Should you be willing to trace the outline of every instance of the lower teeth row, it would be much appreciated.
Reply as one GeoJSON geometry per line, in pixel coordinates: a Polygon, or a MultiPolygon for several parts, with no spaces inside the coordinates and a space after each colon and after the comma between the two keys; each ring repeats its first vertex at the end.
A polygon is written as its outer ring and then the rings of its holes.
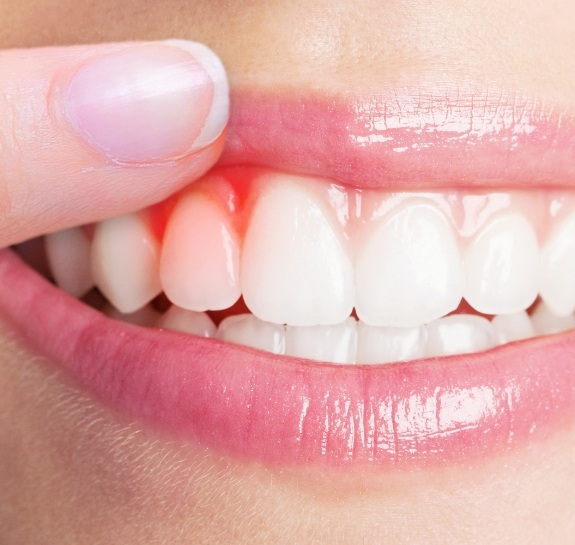
{"type": "Polygon", "coordinates": [[[172,306],[165,314],[160,314],[149,306],[133,314],[122,315],[110,306],[105,314],[128,322],[180,331],[252,347],[276,354],[305,358],[335,363],[360,364],[373,364],[413,360],[418,358],[461,354],[482,351],[507,343],[540,335],[556,333],[575,328],[575,315],[557,317],[541,302],[530,316],[524,311],[511,315],[498,315],[489,320],[478,315],[456,314],[444,317],[422,326],[411,328],[379,327],[369,326],[351,317],[337,325],[302,327],[280,325],[262,321],[251,314],[229,316],[217,327],[206,313],[199,313],[172,306]]]}

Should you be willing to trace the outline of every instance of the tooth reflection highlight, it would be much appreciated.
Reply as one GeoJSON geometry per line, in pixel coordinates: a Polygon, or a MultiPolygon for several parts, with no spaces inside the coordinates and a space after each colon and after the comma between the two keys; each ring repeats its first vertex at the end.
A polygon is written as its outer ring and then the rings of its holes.
{"type": "Polygon", "coordinates": [[[130,214],[103,221],[96,226],[91,251],[92,274],[96,285],[106,297],[121,313],[128,314],[136,311],[144,306],[162,291],[159,278],[159,245],[141,217],[136,214],[130,214]]]}
{"type": "Polygon", "coordinates": [[[408,205],[383,221],[361,251],[356,263],[356,310],[361,321],[375,326],[414,327],[438,318],[457,308],[463,294],[463,272],[461,258],[453,230],[441,212],[432,204],[419,203],[408,205]]]}
{"type": "Polygon", "coordinates": [[[380,327],[373,326],[358,322],[357,363],[364,364],[370,364],[385,363],[397,361],[405,361],[420,358],[425,356],[427,340],[427,329],[423,326],[408,328],[380,327]]]}
{"type": "Polygon", "coordinates": [[[244,300],[252,313],[261,319],[272,323],[306,326],[340,323],[350,315],[354,303],[353,270],[332,216],[318,197],[301,183],[288,176],[276,176],[269,179],[255,207],[244,242],[242,260],[241,283],[244,300]]]}
{"type": "Polygon", "coordinates": [[[559,333],[572,329],[575,329],[575,316],[572,314],[565,316],[558,316],[553,313],[546,304],[540,303],[536,308],[531,317],[534,328],[537,335],[545,335],[559,333]]]}
{"type": "Polygon", "coordinates": [[[182,308],[195,311],[220,310],[231,306],[240,298],[239,271],[239,243],[237,235],[230,223],[226,213],[214,202],[202,194],[190,194],[183,197],[178,203],[170,218],[164,237],[161,259],[160,274],[162,286],[170,301],[182,308]]]}
{"type": "Polygon", "coordinates": [[[532,226],[521,213],[502,214],[490,220],[476,236],[468,248],[465,257],[466,280],[465,297],[469,304],[480,313],[489,314],[511,314],[527,309],[536,299],[539,286],[539,251],[537,238],[532,226]]]}
{"type": "Polygon", "coordinates": [[[427,328],[428,332],[427,357],[469,353],[488,349],[495,346],[496,342],[494,333],[490,322],[481,316],[460,314],[445,317],[428,324],[427,328]]]}
{"type": "Polygon", "coordinates": [[[171,329],[169,330],[179,331],[203,337],[215,337],[216,331],[216,326],[206,313],[202,312],[196,312],[183,309],[173,304],[157,321],[155,325],[160,328],[171,329]]]}
{"type": "Polygon", "coordinates": [[[286,355],[336,363],[355,363],[357,340],[357,324],[354,318],[349,318],[340,324],[308,327],[286,326],[286,355]]]}
{"type": "Polygon", "coordinates": [[[250,314],[242,314],[228,317],[221,322],[218,328],[217,337],[222,340],[261,349],[276,354],[285,354],[285,335],[284,326],[262,321],[250,314]]]}
{"type": "Polygon", "coordinates": [[[525,311],[522,311],[514,314],[502,315],[498,315],[493,318],[491,322],[497,342],[500,344],[526,339],[535,336],[535,330],[531,319],[525,311]]]}

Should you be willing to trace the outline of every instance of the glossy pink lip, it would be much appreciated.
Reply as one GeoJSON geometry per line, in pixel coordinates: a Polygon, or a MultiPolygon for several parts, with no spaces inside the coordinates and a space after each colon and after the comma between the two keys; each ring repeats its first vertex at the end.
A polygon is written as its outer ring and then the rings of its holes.
{"type": "Polygon", "coordinates": [[[11,251],[0,251],[0,311],[23,336],[26,342],[73,376],[82,387],[129,419],[135,419],[245,460],[287,465],[326,464],[333,465],[370,464],[384,469],[421,467],[461,461],[471,456],[489,456],[541,438],[573,420],[575,409],[575,334],[539,339],[472,355],[374,367],[319,364],[308,361],[282,358],[234,345],[172,332],[149,330],[113,321],[54,288],[22,263],[11,251]]]}
{"type": "Polygon", "coordinates": [[[572,111],[540,98],[481,87],[448,89],[442,93],[418,87],[411,89],[384,91],[366,96],[338,101],[322,97],[290,95],[279,100],[276,93],[237,92],[232,98],[232,113],[223,164],[254,164],[328,177],[349,185],[407,190],[424,187],[437,189],[459,187],[575,187],[575,117],[572,111]]]}
{"type": "MultiPolygon", "coordinates": [[[[74,377],[83,388],[123,415],[245,460],[287,465],[324,464],[335,465],[368,464],[383,468],[400,467],[412,468],[490,455],[545,437],[575,419],[575,334],[537,339],[478,354],[375,367],[331,365],[278,357],[246,348],[172,332],[144,329],[110,320],[55,289],[20,262],[9,250],[0,252],[0,313],[33,348],[74,377]]],[[[397,105],[397,115],[390,117],[389,103],[375,100],[340,105],[325,100],[278,102],[258,98],[257,107],[248,95],[237,96],[223,163],[254,163],[330,177],[361,187],[461,187],[530,184],[569,186],[575,179],[575,130],[572,119],[548,111],[537,102],[499,111],[492,100],[477,107],[459,98],[430,98],[413,108],[409,98],[397,105]],[[469,121],[481,112],[483,122],[469,121]]]]}

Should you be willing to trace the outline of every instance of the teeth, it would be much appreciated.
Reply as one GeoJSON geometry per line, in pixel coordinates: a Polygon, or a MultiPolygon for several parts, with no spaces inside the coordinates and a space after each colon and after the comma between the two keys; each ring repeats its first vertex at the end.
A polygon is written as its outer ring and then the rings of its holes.
{"type": "Polygon", "coordinates": [[[424,357],[426,352],[427,332],[425,325],[413,328],[375,327],[358,322],[357,363],[366,364],[384,363],[398,361],[405,361],[424,357]]]}
{"type": "Polygon", "coordinates": [[[505,315],[498,315],[493,318],[491,322],[497,342],[501,344],[533,337],[536,333],[531,319],[525,311],[521,311],[517,313],[505,315]]]}
{"type": "Polygon", "coordinates": [[[285,347],[287,355],[337,363],[355,363],[357,340],[357,324],[354,318],[349,318],[343,322],[335,325],[321,325],[309,327],[286,326],[286,343],[285,347]]]}
{"type": "Polygon", "coordinates": [[[512,314],[528,308],[536,300],[538,289],[539,263],[538,241],[531,225],[520,213],[502,214],[488,222],[471,243],[465,255],[466,281],[465,298],[474,309],[485,314],[512,314]]]}
{"type": "Polygon", "coordinates": [[[251,346],[273,353],[340,363],[374,364],[472,352],[535,336],[575,329],[575,214],[554,218],[575,203],[573,196],[551,195],[547,202],[541,195],[503,194],[424,194],[398,195],[321,185],[319,181],[280,174],[261,174],[259,169],[248,173],[245,186],[237,186],[224,170],[220,183],[194,185],[162,207],[105,221],[95,227],[92,243],[84,230],[75,228],[46,236],[41,255],[47,258],[56,284],[78,298],[97,286],[110,303],[103,313],[127,322],[170,329],[251,346]],[[162,291],[175,304],[162,316],[148,303],[162,291]],[[460,305],[462,297],[480,314],[493,316],[491,321],[473,313],[448,315],[460,305]],[[164,225],[164,214],[170,214],[161,248],[152,228],[155,218],[164,225]],[[227,316],[217,328],[206,311],[226,310],[227,316]],[[540,251],[536,233],[549,233],[549,222],[556,222],[540,251]],[[526,312],[540,291],[542,301],[531,317],[526,312]],[[228,316],[245,304],[253,314],[228,316]],[[527,209],[533,225],[522,214],[527,209]]]}
{"type": "Polygon", "coordinates": [[[183,308],[196,311],[219,310],[232,306],[240,297],[239,274],[239,244],[237,235],[231,226],[227,216],[217,204],[200,194],[190,194],[181,199],[172,214],[165,234],[162,251],[160,273],[162,285],[167,296],[173,303],[183,308]]]}
{"type": "Polygon", "coordinates": [[[459,314],[445,317],[428,324],[428,333],[427,356],[438,356],[469,353],[488,349],[496,345],[495,336],[491,324],[488,320],[480,316],[459,314]]]}
{"type": "Polygon", "coordinates": [[[433,204],[420,203],[409,205],[392,215],[380,225],[360,253],[356,266],[356,309],[360,320],[370,325],[402,327],[413,327],[434,320],[457,308],[463,294],[463,273],[460,252],[452,229],[441,212],[433,204]]]}
{"type": "Polygon", "coordinates": [[[158,243],[148,229],[144,221],[135,213],[103,221],[97,225],[93,239],[91,257],[93,278],[97,286],[107,298],[119,311],[126,314],[134,312],[144,306],[161,292],[158,269],[159,265],[159,252],[158,243]]]}
{"type": "Polygon", "coordinates": [[[45,245],[47,258],[49,262],[51,271],[57,285],[62,289],[75,297],[80,298],[93,288],[94,284],[92,277],[90,262],[90,244],[87,238],[80,228],[72,228],[50,234],[45,237],[45,245]]]}
{"type": "Polygon", "coordinates": [[[329,211],[317,197],[301,183],[294,183],[289,176],[276,176],[268,180],[263,193],[256,205],[244,242],[243,250],[241,282],[244,299],[249,309],[260,319],[274,323],[307,326],[340,323],[350,315],[354,301],[352,267],[344,249],[334,221],[331,217],[329,211]]]}
{"type": "Polygon", "coordinates": [[[554,230],[542,249],[541,264],[541,276],[540,293],[542,298],[553,313],[564,316],[572,313],[575,309],[575,214],[571,214],[554,230]]]}
{"type": "Polygon", "coordinates": [[[553,313],[546,304],[540,303],[532,314],[531,318],[535,331],[537,335],[543,335],[559,333],[565,331],[575,328],[575,316],[571,314],[566,316],[558,316],[553,313]]]}
{"type": "Polygon", "coordinates": [[[191,334],[204,337],[215,337],[216,333],[216,326],[206,313],[201,313],[187,310],[173,305],[160,317],[155,324],[158,327],[191,334]]]}
{"type": "Polygon", "coordinates": [[[250,314],[241,315],[231,316],[223,320],[220,324],[217,333],[217,337],[222,340],[261,349],[276,354],[285,354],[285,335],[284,326],[262,321],[250,314]]]}

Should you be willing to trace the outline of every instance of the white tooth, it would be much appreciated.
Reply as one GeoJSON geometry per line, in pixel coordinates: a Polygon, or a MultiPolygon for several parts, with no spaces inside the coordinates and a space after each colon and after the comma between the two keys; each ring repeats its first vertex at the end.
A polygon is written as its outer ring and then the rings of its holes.
{"type": "Polygon", "coordinates": [[[355,363],[357,340],[357,321],[351,317],[342,323],[333,325],[321,325],[308,327],[286,326],[286,355],[336,363],[355,363]]]}
{"type": "Polygon", "coordinates": [[[369,326],[359,321],[358,328],[357,355],[357,363],[366,364],[383,363],[412,360],[425,356],[426,348],[427,332],[425,326],[421,326],[413,328],[401,328],[369,326]]]}
{"type": "Polygon", "coordinates": [[[460,314],[445,317],[434,321],[427,325],[428,334],[427,351],[427,356],[439,356],[474,352],[488,349],[496,345],[495,336],[490,322],[481,316],[460,314]]]}
{"type": "Polygon", "coordinates": [[[191,193],[185,196],[179,201],[169,220],[163,242],[160,270],[161,282],[167,297],[176,305],[193,311],[220,310],[231,306],[240,298],[239,273],[239,244],[237,235],[231,225],[226,213],[214,202],[205,196],[191,193]]]}
{"type": "Polygon", "coordinates": [[[550,309],[557,315],[569,315],[575,310],[575,212],[562,221],[553,231],[542,249],[541,256],[541,270],[540,295],[550,309]]]}
{"type": "Polygon", "coordinates": [[[517,313],[505,315],[497,315],[491,321],[495,336],[499,344],[503,344],[514,341],[525,339],[535,336],[535,330],[532,322],[526,311],[521,311],[517,313]]]}
{"type": "Polygon", "coordinates": [[[565,316],[558,316],[553,313],[546,304],[540,303],[532,314],[531,319],[537,335],[545,335],[558,333],[572,329],[575,329],[575,316],[572,314],[565,316]]]}
{"type": "Polygon", "coordinates": [[[188,333],[204,337],[215,337],[216,333],[216,326],[207,314],[203,312],[201,313],[184,309],[173,304],[159,319],[156,324],[157,327],[188,333]]]}
{"type": "Polygon", "coordinates": [[[285,350],[285,335],[284,326],[262,321],[250,314],[244,314],[231,316],[223,320],[218,327],[217,337],[222,340],[253,347],[277,354],[284,354],[285,350]]]}
{"type": "Polygon", "coordinates": [[[91,257],[93,278],[97,286],[107,298],[120,312],[128,314],[140,309],[161,292],[159,277],[159,245],[143,220],[136,213],[103,221],[96,226],[93,240],[91,257]]]}
{"type": "Polygon", "coordinates": [[[294,182],[289,176],[277,176],[268,180],[261,196],[254,209],[243,247],[241,282],[244,299],[249,309],[262,320],[276,323],[303,326],[338,323],[346,319],[351,313],[354,301],[353,284],[353,269],[342,245],[342,241],[330,210],[302,183],[294,182]]]}
{"type": "Polygon", "coordinates": [[[465,257],[466,280],[465,297],[469,304],[479,312],[487,314],[512,314],[528,308],[537,298],[539,274],[539,254],[537,237],[530,223],[519,213],[501,214],[488,222],[475,237],[468,248],[465,257]]]}
{"type": "Polygon", "coordinates": [[[72,228],[46,235],[45,240],[46,252],[52,274],[58,286],[62,289],[75,297],[81,297],[94,287],[91,270],[90,259],[90,242],[80,228],[72,228]]]}
{"type": "Polygon", "coordinates": [[[159,312],[158,312],[149,305],[146,306],[132,313],[122,313],[113,306],[108,304],[103,310],[103,312],[106,316],[128,323],[136,325],[150,327],[155,326],[160,316],[159,312]]]}
{"type": "Polygon", "coordinates": [[[393,213],[379,225],[358,256],[356,267],[356,308],[359,319],[369,325],[403,327],[414,327],[436,319],[457,308],[463,294],[463,271],[461,257],[453,231],[443,214],[433,204],[420,202],[406,205],[400,210],[393,213]]]}

